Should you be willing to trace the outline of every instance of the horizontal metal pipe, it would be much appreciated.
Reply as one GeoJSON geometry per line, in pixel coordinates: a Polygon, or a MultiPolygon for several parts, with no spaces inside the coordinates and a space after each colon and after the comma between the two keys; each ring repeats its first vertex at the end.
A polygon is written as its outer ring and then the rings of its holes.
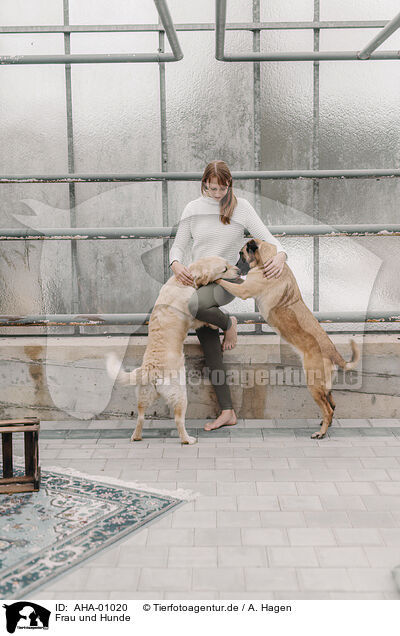
{"type": "MultiPolygon", "coordinates": [[[[388,20],[379,20],[375,21],[330,21],[302,22],[298,21],[290,22],[257,22],[227,23],[225,28],[232,31],[247,30],[294,30],[327,29],[351,29],[358,28],[367,29],[384,28],[387,24],[388,20]]],[[[0,34],[12,34],[31,33],[44,34],[53,33],[128,32],[152,32],[164,31],[163,25],[155,24],[122,24],[118,25],[55,25],[21,26],[0,26],[0,34]]],[[[182,23],[174,25],[176,31],[215,31],[215,23],[182,23]]]]}
{"type": "Polygon", "coordinates": [[[136,63],[173,62],[183,58],[176,58],[172,53],[152,53],[150,54],[82,54],[60,55],[28,55],[6,56],[0,56],[0,65],[30,65],[73,64],[113,63],[136,63]]]}
{"type": "MultiPolygon", "coordinates": [[[[86,326],[141,325],[149,324],[150,314],[115,314],[61,314],[16,316],[6,315],[0,315],[0,327],[31,326],[73,326],[77,325],[86,326]]],[[[314,316],[322,323],[353,323],[376,322],[400,322],[400,315],[396,315],[394,311],[376,313],[354,312],[314,312],[314,316]]],[[[231,314],[236,316],[240,324],[260,324],[265,322],[261,314],[254,312],[231,314]]]]}
{"type": "Polygon", "coordinates": [[[371,60],[375,61],[382,60],[396,60],[400,59],[400,51],[396,50],[390,51],[379,51],[370,55],[368,58],[361,58],[358,51],[325,51],[290,52],[260,53],[238,54],[232,55],[220,54],[216,55],[216,60],[227,62],[243,62],[266,61],[276,62],[279,61],[350,61],[371,60]]]}
{"type": "MultiPolygon", "coordinates": [[[[189,181],[201,181],[202,172],[147,172],[146,173],[114,174],[89,173],[57,174],[11,175],[0,175],[0,184],[5,183],[75,183],[108,182],[189,181]]],[[[344,178],[348,179],[385,178],[400,177],[400,169],[396,168],[390,169],[377,169],[331,170],[286,170],[264,171],[238,171],[232,172],[233,178],[239,180],[251,180],[258,179],[267,180],[316,179],[337,179],[344,178]]]]}
{"type": "MultiPolygon", "coordinates": [[[[81,54],[59,55],[30,55],[0,56],[0,65],[36,65],[69,64],[126,63],[153,63],[178,61],[184,56],[177,58],[172,53],[159,53],[141,54],[81,54]]],[[[358,51],[343,51],[321,52],[294,52],[258,53],[229,55],[221,54],[216,55],[216,60],[227,62],[281,61],[352,61],[361,59],[358,51]]],[[[400,51],[379,51],[370,55],[366,60],[395,60],[400,59],[400,51]]]]}
{"type": "Polygon", "coordinates": [[[395,32],[400,26],[400,13],[398,13],[392,20],[388,22],[384,28],[360,51],[359,55],[360,59],[367,59],[371,57],[371,53],[377,48],[395,32]]]}
{"type": "MultiPolygon", "coordinates": [[[[42,228],[38,229],[26,228],[0,228],[0,241],[13,240],[105,240],[144,239],[153,238],[164,239],[173,238],[176,234],[176,227],[110,227],[94,228],[83,227],[63,228],[42,228]]],[[[325,237],[366,236],[400,236],[400,224],[357,224],[355,225],[312,225],[270,226],[269,228],[273,235],[282,237],[317,236],[325,237]]],[[[245,236],[251,236],[247,231],[245,236]]]]}

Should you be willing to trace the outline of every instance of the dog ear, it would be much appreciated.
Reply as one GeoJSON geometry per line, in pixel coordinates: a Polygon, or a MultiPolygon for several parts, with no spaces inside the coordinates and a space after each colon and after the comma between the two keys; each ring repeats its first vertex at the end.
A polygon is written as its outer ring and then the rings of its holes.
{"type": "Polygon", "coordinates": [[[191,265],[190,270],[195,283],[196,288],[206,285],[211,282],[212,272],[208,270],[204,266],[200,267],[191,265]]]}
{"type": "Polygon", "coordinates": [[[252,252],[254,253],[258,250],[258,246],[255,240],[253,239],[249,241],[246,243],[247,250],[250,254],[252,252]]]}
{"type": "Polygon", "coordinates": [[[250,262],[254,261],[258,264],[262,261],[261,254],[260,255],[259,247],[261,243],[261,241],[252,239],[246,244],[247,251],[250,259],[250,262]]]}

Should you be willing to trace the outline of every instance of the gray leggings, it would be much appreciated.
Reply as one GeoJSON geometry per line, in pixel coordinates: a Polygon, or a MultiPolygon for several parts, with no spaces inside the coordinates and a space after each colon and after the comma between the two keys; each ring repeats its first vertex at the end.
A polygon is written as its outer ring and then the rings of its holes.
{"type": "MultiPolygon", "coordinates": [[[[229,386],[226,381],[226,368],[223,360],[221,344],[218,330],[207,326],[195,330],[204,351],[205,362],[211,373],[211,378],[221,410],[233,408],[229,386]]],[[[189,301],[188,308],[193,317],[220,327],[224,331],[230,327],[231,323],[230,317],[218,308],[227,304],[235,297],[216,283],[211,283],[195,291],[189,301]]],[[[245,282],[240,278],[229,281],[239,284],[245,282]]]]}

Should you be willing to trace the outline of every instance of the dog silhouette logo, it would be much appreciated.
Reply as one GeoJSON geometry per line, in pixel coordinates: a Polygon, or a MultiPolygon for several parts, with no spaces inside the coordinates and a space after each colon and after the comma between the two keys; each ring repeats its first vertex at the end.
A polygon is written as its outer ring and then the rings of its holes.
{"type": "Polygon", "coordinates": [[[3,606],[6,611],[6,626],[8,633],[13,634],[17,628],[22,629],[48,629],[49,619],[51,612],[47,609],[37,604],[30,602],[17,602],[9,605],[5,604],[3,606]]]}

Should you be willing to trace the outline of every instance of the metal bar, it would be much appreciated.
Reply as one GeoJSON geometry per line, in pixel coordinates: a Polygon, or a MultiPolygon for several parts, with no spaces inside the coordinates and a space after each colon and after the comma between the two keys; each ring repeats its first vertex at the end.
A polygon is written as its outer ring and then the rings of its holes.
{"type": "MultiPolygon", "coordinates": [[[[316,171],[319,167],[319,87],[320,83],[319,68],[319,62],[314,60],[313,67],[313,127],[312,150],[312,168],[316,171]]],[[[319,277],[320,262],[319,243],[319,237],[313,237],[313,311],[318,311],[319,309],[320,282],[319,277]]],[[[313,224],[319,224],[319,179],[313,179],[313,224]]],[[[313,43],[314,51],[318,51],[320,43],[320,31],[316,28],[314,31],[313,43]]],[[[318,21],[320,14],[320,5],[319,0],[314,0],[314,21],[318,21]]]]}
{"type": "MultiPolygon", "coordinates": [[[[68,173],[75,173],[73,125],[72,90],[71,66],[66,63],[65,68],[66,104],[67,128],[68,162],[68,173]]],[[[78,278],[78,269],[77,242],[71,241],[71,285],[72,311],[76,314],[79,310],[80,304],[78,278]]],[[[76,198],[75,183],[69,183],[69,204],[70,224],[71,228],[76,227],[76,198]]],[[[63,0],[64,24],[69,25],[69,0],[63,0]]],[[[66,55],[70,54],[70,33],[64,33],[64,51],[66,55]]]]}
{"type": "MultiPolygon", "coordinates": [[[[139,182],[168,180],[173,181],[201,181],[202,172],[148,172],[146,173],[116,174],[103,174],[99,173],[91,174],[61,174],[7,175],[0,175],[0,185],[4,183],[67,183],[78,182],[82,183],[99,182],[139,182]]],[[[400,169],[394,168],[392,169],[326,170],[291,170],[269,171],[237,171],[232,173],[233,179],[246,180],[261,179],[265,180],[284,179],[324,179],[357,178],[361,179],[372,178],[400,177],[400,169]]]]}
{"type": "MultiPolygon", "coordinates": [[[[12,34],[31,33],[44,34],[53,33],[128,32],[147,32],[165,30],[158,24],[122,24],[120,25],[57,25],[17,26],[0,26],[0,34],[12,34]]],[[[388,20],[379,20],[375,21],[335,21],[301,22],[297,21],[287,22],[229,23],[225,25],[226,30],[286,30],[335,29],[352,29],[356,28],[369,29],[383,28],[388,24],[388,20]]],[[[215,31],[215,23],[181,23],[174,25],[176,31],[215,31]]]]}
{"type": "MultiPolygon", "coordinates": [[[[36,315],[16,316],[0,316],[0,327],[31,326],[67,326],[80,325],[84,326],[145,325],[149,322],[150,314],[81,314],[77,315],[69,314],[36,315]]],[[[322,323],[344,323],[385,322],[400,322],[400,314],[396,314],[394,310],[378,313],[367,313],[359,311],[341,312],[314,312],[315,317],[322,323]]],[[[250,324],[265,323],[261,314],[256,312],[243,312],[231,314],[237,317],[239,324],[250,324]]]]}
{"type": "Polygon", "coordinates": [[[180,61],[183,57],[183,53],[181,49],[173,22],[166,0],[154,0],[154,3],[157,9],[161,22],[163,26],[170,46],[172,51],[173,57],[173,61],[180,61]]]}
{"type": "MultiPolygon", "coordinates": [[[[216,0],[216,16],[215,37],[215,41],[216,51],[215,56],[217,60],[225,61],[224,49],[225,45],[225,37],[226,15],[226,0],[220,1],[216,0]]],[[[255,56],[257,53],[254,53],[255,56]]]]}
{"type": "MultiPolygon", "coordinates": [[[[165,63],[159,63],[159,80],[160,102],[160,120],[161,170],[164,172],[168,171],[168,156],[167,133],[166,110],[166,84],[165,63]]],[[[161,185],[162,191],[162,222],[163,226],[168,226],[169,222],[168,205],[168,181],[163,181],[161,185]]],[[[168,279],[170,274],[169,267],[169,244],[166,239],[163,244],[163,266],[164,282],[168,279]]],[[[164,53],[164,34],[161,30],[159,33],[159,50],[164,53]]]]}
{"type": "Polygon", "coordinates": [[[183,55],[169,10],[165,0],[154,0],[155,5],[159,14],[163,28],[167,36],[172,52],[173,53],[131,54],[96,54],[74,55],[69,54],[59,55],[32,55],[0,56],[0,65],[51,64],[70,64],[103,63],[131,63],[174,62],[182,59],[183,55]]]}
{"type": "MultiPolygon", "coordinates": [[[[91,240],[126,239],[130,240],[151,238],[166,239],[173,238],[176,234],[176,227],[110,227],[94,228],[82,227],[64,228],[42,228],[38,229],[26,228],[0,228],[0,241],[13,240],[91,240]]],[[[272,234],[279,237],[318,236],[327,238],[336,237],[351,237],[370,236],[391,237],[400,235],[400,224],[369,224],[347,225],[319,225],[269,226],[272,234]]],[[[251,236],[246,230],[245,236],[251,236]]]]}
{"type": "MultiPolygon", "coordinates": [[[[261,70],[259,62],[254,62],[253,67],[253,106],[254,128],[254,167],[257,172],[261,169],[261,70]]],[[[257,178],[254,182],[255,204],[255,209],[259,214],[261,210],[261,181],[257,178]]],[[[253,19],[255,23],[259,22],[260,14],[260,0],[253,0],[253,19]]],[[[260,51],[260,31],[255,29],[253,32],[253,51],[260,51]]]]}
{"type": "MultiPolygon", "coordinates": [[[[282,61],[331,61],[361,60],[359,51],[335,51],[323,52],[319,51],[305,52],[289,52],[261,53],[255,52],[248,54],[241,54],[229,55],[225,54],[226,7],[227,0],[216,0],[216,39],[215,56],[217,60],[227,62],[282,61]]],[[[379,60],[400,59],[400,51],[379,51],[368,56],[367,60],[379,60]]]]}
{"type": "MultiPolygon", "coordinates": [[[[288,52],[264,53],[225,55],[222,57],[216,57],[217,60],[227,62],[241,62],[264,61],[271,61],[275,62],[280,61],[361,61],[358,51],[348,51],[310,52],[306,51],[304,52],[288,52]]],[[[371,54],[367,60],[396,60],[400,59],[400,51],[396,50],[387,50],[371,54]]]]}
{"type": "Polygon", "coordinates": [[[360,51],[359,55],[360,59],[368,59],[373,51],[377,48],[397,30],[400,26],[400,13],[398,13],[364,48],[360,51]]]}
{"type": "Polygon", "coordinates": [[[171,62],[177,61],[175,57],[169,53],[152,53],[150,54],[82,54],[60,55],[29,55],[7,56],[0,56],[0,65],[8,65],[65,64],[118,63],[138,63],[171,62]]]}
{"type": "MultiPolygon", "coordinates": [[[[253,133],[254,159],[254,167],[257,171],[261,169],[261,66],[259,62],[253,62],[253,121],[254,129],[253,133]]],[[[255,208],[259,214],[261,210],[261,181],[257,179],[254,182],[255,208]]],[[[252,15],[254,23],[260,22],[260,0],[253,0],[252,15]]],[[[253,51],[260,52],[260,30],[253,30],[253,51]]],[[[254,332],[258,334],[262,333],[262,324],[256,324],[254,332]]],[[[254,300],[254,308],[258,313],[259,309],[257,302],[254,300]]]]}

